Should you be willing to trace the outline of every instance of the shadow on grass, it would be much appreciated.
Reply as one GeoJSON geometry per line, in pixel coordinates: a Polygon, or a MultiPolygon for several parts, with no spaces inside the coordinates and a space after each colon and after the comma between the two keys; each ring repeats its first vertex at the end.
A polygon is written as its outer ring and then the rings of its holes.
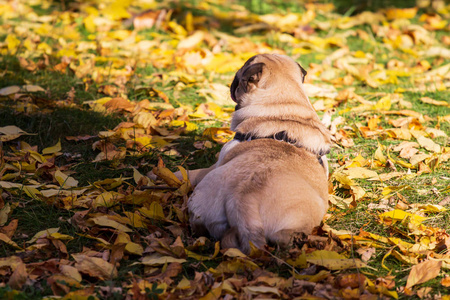
{"type": "Polygon", "coordinates": [[[29,114],[17,113],[11,108],[2,108],[0,111],[0,127],[14,125],[33,135],[23,136],[20,139],[32,145],[37,145],[41,151],[42,148],[51,146],[55,144],[60,140],[63,145],[63,150],[67,152],[66,147],[70,149],[73,144],[66,141],[65,136],[93,135],[97,135],[99,131],[111,129],[118,125],[118,124],[126,119],[121,116],[104,114],[79,108],[56,108],[52,111],[48,113],[37,113],[29,114]]]}

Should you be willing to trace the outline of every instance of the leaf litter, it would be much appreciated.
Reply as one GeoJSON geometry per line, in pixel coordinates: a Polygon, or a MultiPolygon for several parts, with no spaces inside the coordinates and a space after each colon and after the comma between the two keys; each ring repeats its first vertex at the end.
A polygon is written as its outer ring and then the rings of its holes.
{"type": "MultiPolygon", "coordinates": [[[[450,268],[450,239],[444,223],[434,220],[447,210],[448,176],[434,177],[429,190],[407,183],[439,172],[447,172],[450,153],[448,142],[450,67],[448,60],[449,5],[435,5],[432,9],[394,8],[345,16],[336,13],[333,4],[306,3],[300,12],[256,14],[236,2],[224,12],[225,1],[183,3],[183,13],[166,1],[148,4],[125,1],[74,2],[76,9],[39,13],[36,5],[50,10],[52,2],[40,0],[31,4],[26,1],[0,1],[2,23],[0,27],[2,62],[9,56],[17,58],[22,72],[37,74],[40,70],[74,76],[87,90],[94,86],[102,96],[85,101],[73,87],[61,98],[51,98],[52,85],[43,88],[37,81],[0,87],[0,108],[13,107],[14,113],[28,115],[49,112],[59,107],[70,107],[123,116],[125,120],[114,128],[106,128],[95,135],[68,136],[54,145],[30,145],[20,137],[40,132],[27,132],[11,123],[0,128],[0,238],[6,256],[0,259],[0,289],[3,296],[13,298],[26,288],[39,290],[44,282],[51,289],[45,296],[72,298],[107,298],[116,293],[126,299],[187,298],[195,299],[276,298],[377,299],[416,295],[420,297],[450,297],[438,286],[449,287],[448,277],[441,274],[450,268]],[[265,52],[286,53],[302,61],[303,56],[322,63],[310,63],[305,87],[317,111],[322,114],[336,144],[330,177],[330,212],[311,236],[296,237],[293,248],[284,252],[272,247],[255,249],[247,256],[235,249],[220,250],[220,244],[205,237],[193,237],[189,230],[186,203],[192,189],[186,174],[181,181],[160,157],[150,168],[157,177],[144,173],[140,167],[149,163],[127,166],[127,158],[155,152],[161,157],[183,157],[177,149],[188,133],[196,133],[193,155],[227,142],[234,137],[228,126],[232,111],[228,88],[235,71],[252,55],[265,52]],[[61,157],[70,157],[63,145],[89,141],[96,163],[108,163],[118,169],[132,168],[133,175],[94,180],[81,185],[71,164],[61,164],[61,157]],[[61,217],[63,224],[72,228],[69,235],[50,223],[44,230],[25,234],[20,228],[25,225],[14,213],[19,209],[27,209],[30,199],[68,213],[61,217]],[[372,228],[362,224],[334,230],[337,218],[345,218],[366,204],[372,228]],[[374,52],[355,50],[345,45],[356,38],[374,48],[374,52]],[[407,196],[412,192],[427,194],[428,203],[412,203],[407,196]],[[191,104],[182,97],[193,90],[203,103],[191,104]],[[81,238],[91,241],[76,251],[70,244],[81,238]],[[417,103],[440,112],[432,116],[422,112],[417,103]],[[433,288],[419,285],[440,278],[433,288]],[[144,76],[136,70],[150,68],[152,74],[144,76]],[[362,147],[371,147],[373,152],[362,151],[362,147]]],[[[11,76],[15,70],[7,68],[0,71],[0,77],[11,76]]],[[[178,171],[186,172],[181,160],[178,171]]]]}

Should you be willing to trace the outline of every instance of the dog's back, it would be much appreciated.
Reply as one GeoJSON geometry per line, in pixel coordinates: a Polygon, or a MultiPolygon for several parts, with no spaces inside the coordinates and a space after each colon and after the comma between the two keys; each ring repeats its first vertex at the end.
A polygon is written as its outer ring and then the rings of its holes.
{"type": "Polygon", "coordinates": [[[295,147],[286,143],[269,139],[260,139],[252,141],[241,143],[231,149],[224,158],[223,164],[207,175],[197,188],[199,192],[194,193],[189,202],[189,208],[191,212],[191,224],[200,223],[205,224],[211,235],[222,240],[222,246],[226,248],[234,247],[246,252],[250,251],[249,240],[257,247],[261,247],[268,241],[284,245],[288,244],[292,233],[297,232],[310,233],[313,227],[319,224],[327,208],[327,173],[315,155],[303,149],[295,147]],[[210,203],[210,205],[197,205],[201,203],[210,203]],[[224,174],[233,174],[229,177],[224,177],[224,174]],[[217,178],[221,178],[223,182],[218,182],[217,178]],[[217,179],[211,183],[212,178],[217,179]]]}

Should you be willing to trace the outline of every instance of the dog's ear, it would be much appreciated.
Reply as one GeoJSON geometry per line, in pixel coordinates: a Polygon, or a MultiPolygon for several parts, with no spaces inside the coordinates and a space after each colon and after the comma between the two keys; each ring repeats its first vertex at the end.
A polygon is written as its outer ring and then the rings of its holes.
{"type": "Polygon", "coordinates": [[[231,97],[234,102],[238,103],[237,94],[236,94],[239,87],[241,93],[246,93],[250,90],[252,85],[256,85],[259,81],[261,77],[264,63],[256,63],[248,66],[244,66],[242,71],[242,75],[238,76],[237,73],[230,87],[230,91],[231,97]]]}
{"type": "Polygon", "coordinates": [[[237,75],[235,75],[235,76],[232,83],[230,87],[230,92],[232,100],[237,103],[236,94],[236,90],[239,84],[239,81],[237,75]]]}
{"type": "Polygon", "coordinates": [[[245,69],[244,70],[241,79],[239,83],[239,87],[246,93],[251,89],[251,86],[256,86],[261,78],[263,68],[265,64],[263,63],[256,63],[249,66],[245,69]]]}
{"type": "Polygon", "coordinates": [[[302,75],[302,83],[304,83],[306,75],[307,75],[307,71],[302,67],[301,66],[301,65],[297,63],[301,71],[302,75]]]}

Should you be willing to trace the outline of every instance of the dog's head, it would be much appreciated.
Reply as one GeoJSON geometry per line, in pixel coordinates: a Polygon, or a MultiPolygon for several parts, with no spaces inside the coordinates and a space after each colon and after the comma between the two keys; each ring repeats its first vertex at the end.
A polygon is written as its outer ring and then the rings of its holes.
{"type": "Polygon", "coordinates": [[[247,94],[249,95],[258,90],[266,90],[272,87],[280,89],[287,88],[294,92],[304,81],[307,72],[296,62],[288,56],[275,54],[261,54],[251,57],[236,74],[230,88],[231,97],[236,104],[236,111],[243,106],[243,95],[247,94]]]}
{"type": "Polygon", "coordinates": [[[285,55],[269,54],[260,54],[249,59],[237,73],[231,85],[231,97],[236,103],[236,111],[234,112],[230,128],[234,131],[238,131],[242,133],[250,133],[255,136],[262,137],[267,137],[280,132],[287,132],[289,139],[297,141],[296,145],[307,149],[321,156],[329,151],[331,143],[329,132],[321,122],[304,89],[303,84],[306,72],[297,62],[285,55]]]}

